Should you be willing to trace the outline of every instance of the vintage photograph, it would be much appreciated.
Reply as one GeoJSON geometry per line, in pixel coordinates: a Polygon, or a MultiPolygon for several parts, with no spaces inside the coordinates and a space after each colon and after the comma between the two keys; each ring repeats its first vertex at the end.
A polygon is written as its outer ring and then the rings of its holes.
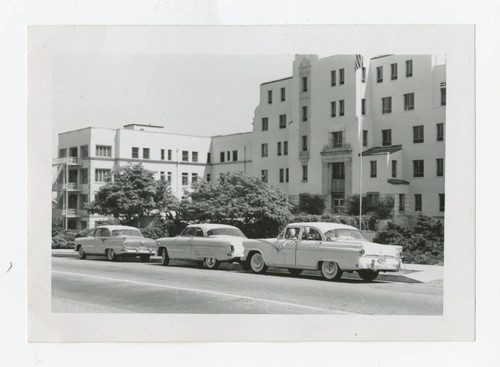
{"type": "MultiPolygon", "coordinates": [[[[445,269],[453,266],[445,255],[448,212],[447,159],[448,152],[447,69],[453,58],[446,49],[409,52],[362,46],[351,52],[321,44],[314,53],[297,46],[270,53],[237,49],[198,50],[189,42],[200,30],[159,27],[59,27],[31,27],[28,61],[34,74],[29,85],[33,95],[42,94],[40,79],[50,84],[47,142],[51,164],[43,197],[51,196],[50,221],[52,242],[36,244],[47,248],[49,287],[45,289],[46,311],[57,320],[75,314],[114,323],[131,314],[177,320],[194,317],[269,316],[328,315],[334,319],[314,319],[326,329],[332,320],[371,317],[376,325],[367,332],[364,340],[374,340],[384,317],[428,317],[420,324],[423,330],[445,319],[445,269]],[[54,44],[46,74],[36,68],[47,38],[54,44]],[[184,45],[165,53],[165,44],[177,42],[182,33],[184,45]],[[147,53],[140,43],[148,40],[147,53]],[[130,38],[135,48],[123,43],[130,38]]],[[[290,36],[290,30],[237,28],[235,32],[280,33],[290,36]]],[[[216,43],[228,36],[228,30],[218,29],[217,33],[205,35],[208,43],[216,43]]],[[[167,340],[206,340],[202,335],[174,335],[167,340]]],[[[355,333],[348,332],[331,338],[349,341],[355,333]]],[[[65,332],[61,338],[75,340],[65,332]]],[[[302,339],[292,332],[291,340],[302,339]]]]}

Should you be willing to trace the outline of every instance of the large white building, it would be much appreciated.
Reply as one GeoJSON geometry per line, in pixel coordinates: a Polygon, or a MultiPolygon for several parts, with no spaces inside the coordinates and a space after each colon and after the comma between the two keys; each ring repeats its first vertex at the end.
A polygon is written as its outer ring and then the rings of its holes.
{"type": "Polygon", "coordinates": [[[131,124],[118,129],[87,128],[59,134],[59,156],[54,162],[58,169],[52,186],[59,196],[53,216],[62,216],[70,227],[86,227],[107,219],[88,215],[83,207],[104,182],[106,176],[112,169],[131,163],[142,163],[144,167],[157,173],[157,178],[168,180],[174,193],[180,198],[198,180],[214,180],[222,173],[239,171],[256,176],[288,193],[292,202],[298,202],[299,193],[321,194],[325,199],[327,212],[341,213],[345,211],[348,196],[361,193],[367,195],[371,206],[376,206],[380,197],[387,195],[394,197],[394,217],[404,222],[419,212],[436,217],[444,216],[444,137],[446,94],[445,62],[434,56],[388,55],[373,58],[363,65],[361,59],[354,55],[340,55],[319,59],[314,55],[296,55],[291,77],[260,84],[260,101],[255,112],[252,132],[209,137],[170,134],[159,126],[131,124]]]}

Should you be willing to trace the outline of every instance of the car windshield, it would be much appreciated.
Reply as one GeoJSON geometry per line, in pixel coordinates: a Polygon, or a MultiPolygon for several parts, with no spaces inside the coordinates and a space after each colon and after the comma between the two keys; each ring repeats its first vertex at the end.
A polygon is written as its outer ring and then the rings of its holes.
{"type": "Polygon", "coordinates": [[[352,229],[336,229],[334,230],[330,230],[325,233],[325,237],[329,240],[334,240],[355,241],[367,241],[364,237],[360,231],[352,229]]]}
{"type": "Polygon", "coordinates": [[[209,236],[218,235],[226,235],[233,236],[242,237],[246,238],[246,236],[237,228],[214,228],[207,231],[207,235],[209,236]]]}
{"type": "Polygon", "coordinates": [[[134,236],[143,237],[142,233],[139,230],[135,229],[121,229],[119,230],[113,230],[112,232],[112,236],[134,236]]]}

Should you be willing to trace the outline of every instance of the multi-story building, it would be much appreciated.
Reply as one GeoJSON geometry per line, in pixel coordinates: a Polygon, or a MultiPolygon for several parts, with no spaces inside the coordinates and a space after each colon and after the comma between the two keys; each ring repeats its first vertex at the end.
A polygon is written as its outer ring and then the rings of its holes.
{"type": "Polygon", "coordinates": [[[239,171],[256,176],[288,193],[291,201],[297,203],[300,193],[321,194],[325,199],[327,212],[341,213],[346,210],[347,199],[352,195],[366,195],[371,206],[375,206],[382,196],[394,197],[394,218],[412,218],[417,211],[436,217],[444,216],[444,137],[446,94],[445,64],[433,56],[386,55],[373,58],[364,66],[360,57],[353,55],[340,55],[319,59],[314,55],[296,55],[291,77],[260,84],[260,101],[255,113],[252,132],[210,137],[168,134],[158,126],[131,124],[119,129],[89,128],[59,134],[59,157],[54,163],[59,167],[54,182],[54,191],[58,192],[58,206],[53,215],[64,217],[69,227],[84,227],[106,219],[87,215],[83,205],[90,200],[112,170],[125,164],[138,162],[157,173],[157,178],[168,180],[174,193],[180,198],[198,179],[213,180],[221,173],[239,171]]]}

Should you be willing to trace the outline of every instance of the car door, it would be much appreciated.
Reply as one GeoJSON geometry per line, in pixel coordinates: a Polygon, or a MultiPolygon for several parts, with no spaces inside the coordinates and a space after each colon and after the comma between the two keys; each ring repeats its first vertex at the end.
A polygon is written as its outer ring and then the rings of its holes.
{"type": "Polygon", "coordinates": [[[304,227],[301,233],[302,238],[298,242],[296,248],[296,260],[297,266],[302,267],[316,267],[317,264],[321,256],[321,249],[322,237],[321,232],[317,229],[312,227],[308,227],[310,232],[307,234],[304,227]]]}
{"type": "Polygon", "coordinates": [[[203,230],[198,227],[194,227],[194,235],[191,244],[191,258],[200,260],[206,257],[215,257],[212,250],[210,246],[210,241],[208,241],[208,237],[204,236],[203,230]]]}
{"type": "Polygon", "coordinates": [[[182,232],[181,236],[177,237],[172,243],[168,245],[168,250],[170,258],[189,259],[191,256],[191,251],[193,239],[195,232],[194,227],[188,227],[182,232]]]}
{"type": "Polygon", "coordinates": [[[280,265],[289,266],[296,266],[296,251],[299,241],[300,227],[287,227],[285,232],[283,238],[278,237],[277,246],[281,249],[278,254],[279,260],[280,265]]]}
{"type": "Polygon", "coordinates": [[[83,250],[86,254],[94,254],[95,252],[96,240],[96,236],[101,233],[101,228],[96,228],[93,233],[88,236],[88,237],[81,240],[81,243],[83,250]]]}
{"type": "Polygon", "coordinates": [[[95,244],[94,249],[94,253],[98,255],[105,255],[105,250],[110,247],[108,247],[108,245],[107,241],[109,241],[110,237],[110,232],[108,228],[100,228],[100,231],[96,237],[94,242],[95,244]]]}

